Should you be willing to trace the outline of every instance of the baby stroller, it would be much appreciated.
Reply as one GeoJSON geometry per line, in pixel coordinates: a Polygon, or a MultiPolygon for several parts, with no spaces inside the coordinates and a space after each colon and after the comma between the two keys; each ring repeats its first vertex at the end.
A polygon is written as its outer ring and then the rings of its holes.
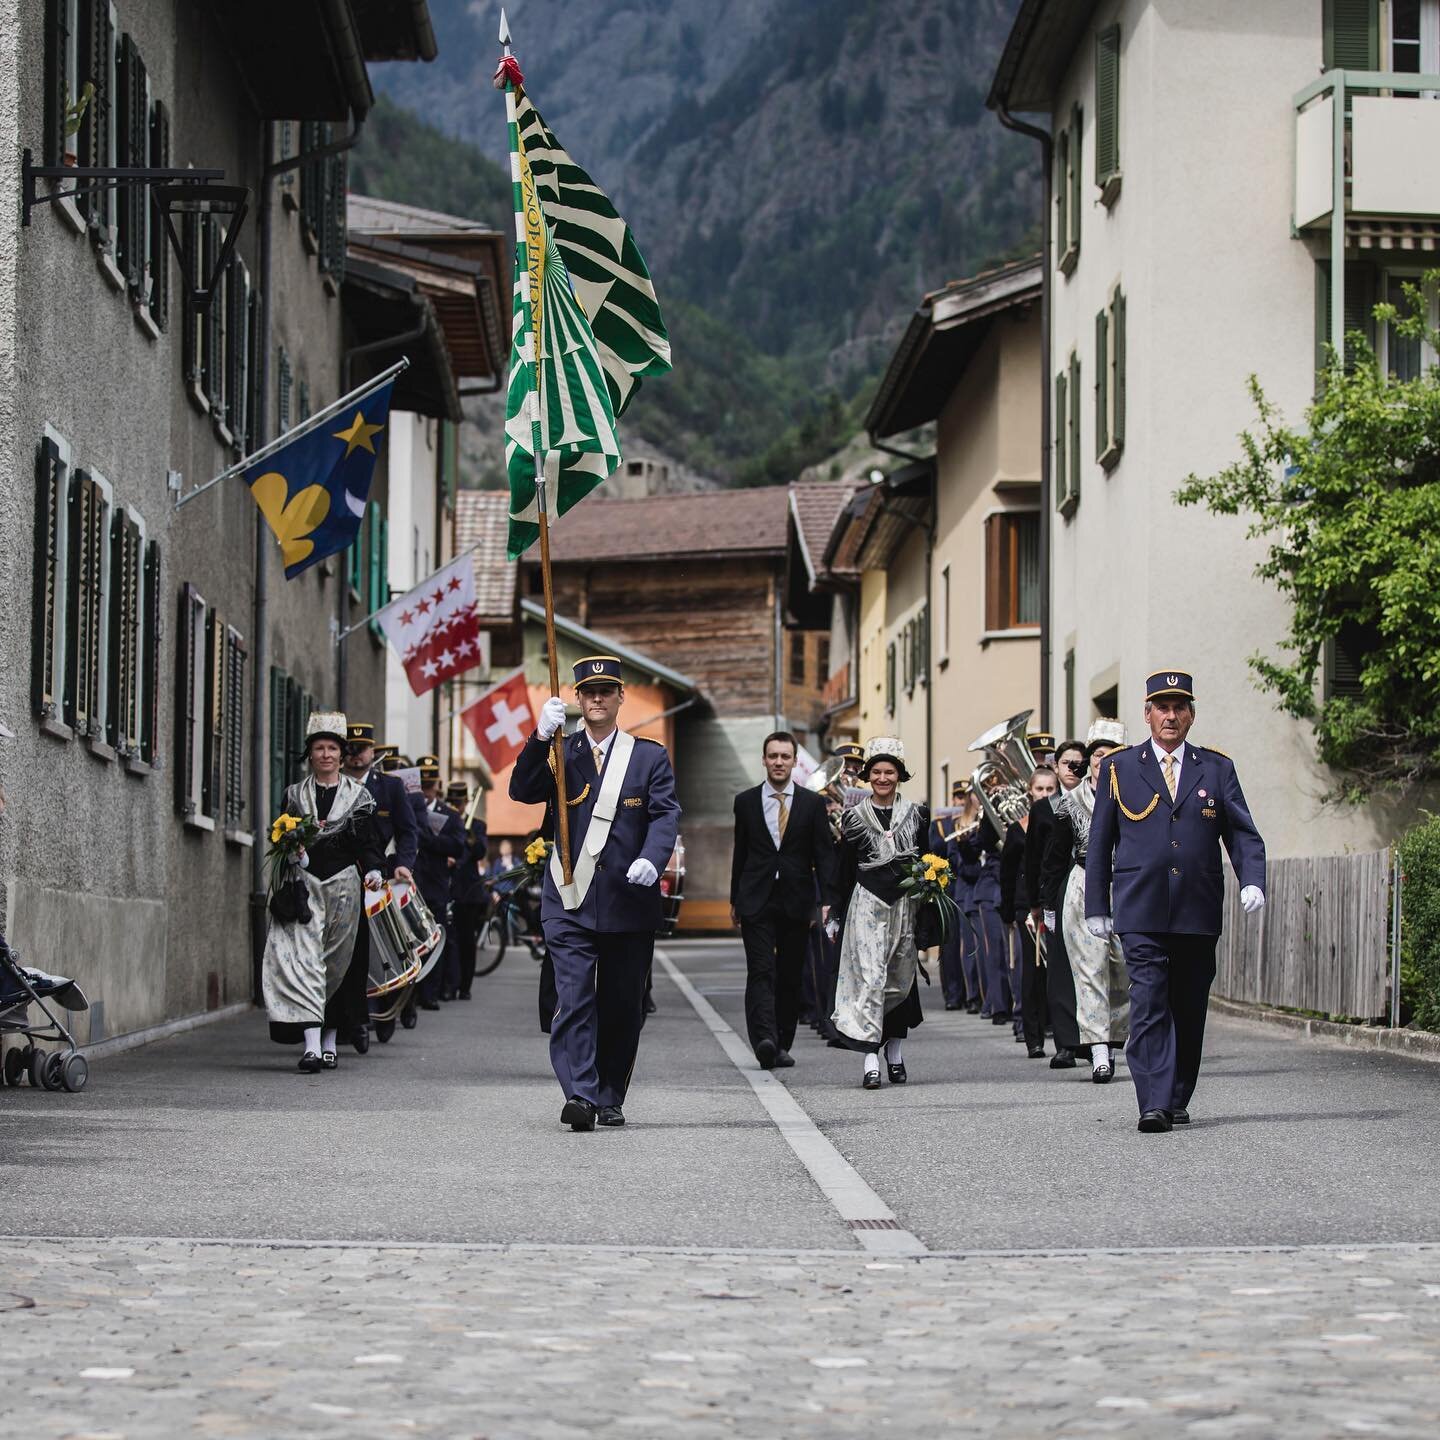
{"type": "Polygon", "coordinates": [[[15,1087],[27,1072],[32,1087],[73,1092],[84,1090],[88,1077],[88,1063],[68,1030],[46,1001],[69,1011],[88,1010],[88,1002],[79,985],[71,979],[24,967],[0,934],[0,1034],[24,1035],[27,1044],[6,1050],[3,1061],[4,1083],[15,1087]],[[41,1050],[34,1041],[64,1042],[66,1052],[41,1050]],[[28,1007],[37,1005],[48,1023],[32,1025],[28,1007]]]}

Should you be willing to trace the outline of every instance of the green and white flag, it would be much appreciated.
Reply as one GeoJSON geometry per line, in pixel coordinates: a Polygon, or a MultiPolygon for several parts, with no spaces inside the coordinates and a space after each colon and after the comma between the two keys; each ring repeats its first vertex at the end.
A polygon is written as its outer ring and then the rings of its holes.
{"type": "Polygon", "coordinates": [[[600,189],[567,155],[519,85],[508,75],[507,98],[517,230],[511,364],[506,411],[506,462],[511,494],[508,552],[516,559],[538,538],[535,474],[536,445],[543,457],[550,514],[562,515],[618,468],[621,459],[615,424],[645,376],[662,374],[671,369],[670,346],[648,271],[629,228],[600,189]]]}

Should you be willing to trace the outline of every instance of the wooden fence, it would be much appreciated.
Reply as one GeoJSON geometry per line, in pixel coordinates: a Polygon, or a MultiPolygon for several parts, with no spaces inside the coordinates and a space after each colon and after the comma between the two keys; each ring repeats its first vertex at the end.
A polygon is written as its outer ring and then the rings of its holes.
{"type": "Polygon", "coordinates": [[[1390,851],[1378,851],[1338,856],[1300,857],[1270,861],[1267,870],[1267,905],[1256,915],[1246,916],[1239,903],[1237,882],[1227,863],[1225,925],[1218,949],[1215,993],[1232,1000],[1281,1006],[1357,1018],[1378,1018],[1387,1014],[1389,989],[1390,851]]]}

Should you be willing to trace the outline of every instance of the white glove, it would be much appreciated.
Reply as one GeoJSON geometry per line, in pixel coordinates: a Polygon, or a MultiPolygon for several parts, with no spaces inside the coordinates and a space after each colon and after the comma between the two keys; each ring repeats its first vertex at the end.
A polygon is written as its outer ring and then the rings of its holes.
{"type": "Polygon", "coordinates": [[[628,869],[626,878],[629,883],[642,886],[650,886],[656,883],[659,876],[655,866],[647,859],[641,857],[636,859],[628,869]]]}
{"type": "Polygon", "coordinates": [[[383,883],[383,876],[379,870],[372,870],[367,872],[364,878],[364,882],[365,888],[372,890],[377,890],[381,888],[383,883]]]}
{"type": "Polygon", "coordinates": [[[565,703],[561,698],[552,696],[543,705],[537,729],[539,738],[548,741],[562,728],[566,717],[565,703]]]}
{"type": "Polygon", "coordinates": [[[1086,928],[1091,935],[1097,938],[1106,939],[1114,933],[1113,919],[1108,916],[1088,916],[1086,920],[1086,928]]]}
{"type": "Polygon", "coordinates": [[[1240,893],[1240,902],[1245,913],[1250,914],[1255,913],[1265,905],[1265,897],[1260,888],[1252,885],[1243,887],[1240,893]]]}
{"type": "Polygon", "coordinates": [[[310,863],[308,852],[303,846],[297,853],[296,860],[300,868],[308,870],[310,863]]]}
{"type": "Polygon", "coordinates": [[[1056,912],[1048,910],[1043,911],[1043,919],[1044,927],[1048,933],[1056,933],[1056,912]]]}

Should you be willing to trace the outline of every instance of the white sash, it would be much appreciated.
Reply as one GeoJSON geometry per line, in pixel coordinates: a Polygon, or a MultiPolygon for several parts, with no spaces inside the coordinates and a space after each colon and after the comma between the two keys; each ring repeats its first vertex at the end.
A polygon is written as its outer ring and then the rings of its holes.
{"type": "Polygon", "coordinates": [[[599,856],[609,836],[635,739],[629,732],[617,731],[607,757],[599,791],[590,818],[583,849],[572,865],[573,881],[568,885],[564,884],[558,846],[551,852],[550,873],[565,909],[571,911],[578,909],[587,895],[599,856]]]}

